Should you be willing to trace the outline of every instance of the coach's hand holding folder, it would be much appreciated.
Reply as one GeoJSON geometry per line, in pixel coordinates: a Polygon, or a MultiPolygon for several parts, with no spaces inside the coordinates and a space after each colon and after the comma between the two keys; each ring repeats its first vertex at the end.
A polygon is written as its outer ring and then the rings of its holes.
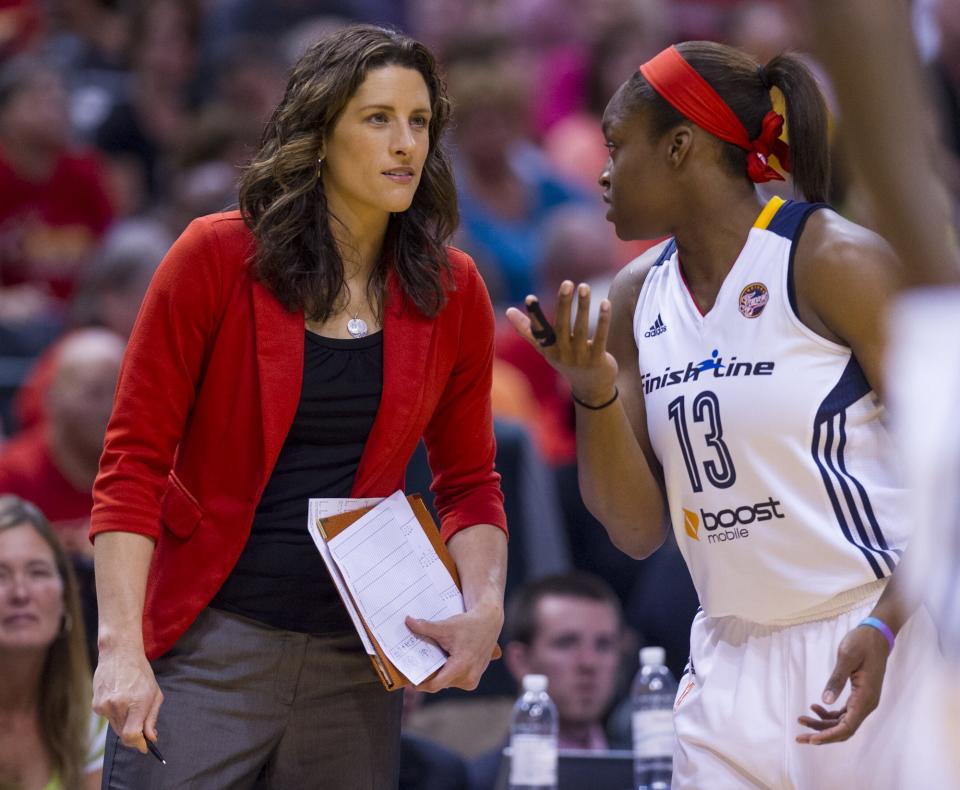
{"type": "MultiPolygon", "coordinates": [[[[440,669],[448,656],[430,637],[443,642],[442,621],[464,615],[464,605],[456,567],[423,501],[417,496],[405,497],[400,491],[376,504],[374,500],[310,500],[309,531],[336,585],[380,680],[389,691],[411,684],[420,685],[440,669]]],[[[500,655],[496,648],[493,657],[500,655]]]]}

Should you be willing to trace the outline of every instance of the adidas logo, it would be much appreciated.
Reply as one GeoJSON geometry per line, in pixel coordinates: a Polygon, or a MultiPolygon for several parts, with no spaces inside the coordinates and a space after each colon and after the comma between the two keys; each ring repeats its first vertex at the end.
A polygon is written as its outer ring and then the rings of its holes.
{"type": "Polygon", "coordinates": [[[644,337],[650,338],[655,337],[666,332],[667,328],[664,323],[660,314],[659,313],[656,320],[648,331],[644,333],[644,337]]]}

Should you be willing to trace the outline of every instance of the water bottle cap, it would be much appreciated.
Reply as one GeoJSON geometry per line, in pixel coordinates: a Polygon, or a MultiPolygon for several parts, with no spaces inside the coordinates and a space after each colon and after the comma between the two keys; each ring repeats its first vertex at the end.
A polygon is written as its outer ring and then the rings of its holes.
{"type": "Polygon", "coordinates": [[[641,666],[661,665],[665,663],[665,648],[657,646],[649,646],[640,649],[639,657],[641,666]]]}
{"type": "Polygon", "coordinates": [[[532,692],[537,693],[546,691],[548,686],[548,680],[547,676],[540,674],[528,674],[523,677],[522,685],[525,692],[532,692]]]}

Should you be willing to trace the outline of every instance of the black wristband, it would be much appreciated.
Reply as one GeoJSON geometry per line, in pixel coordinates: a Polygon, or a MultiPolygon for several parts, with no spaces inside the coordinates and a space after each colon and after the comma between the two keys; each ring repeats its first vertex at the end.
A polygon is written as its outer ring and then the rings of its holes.
{"type": "Polygon", "coordinates": [[[617,399],[619,395],[618,389],[615,385],[615,391],[613,396],[607,401],[599,405],[592,405],[581,400],[571,393],[572,398],[576,404],[586,409],[595,411],[603,409],[613,404],[617,399]]]}

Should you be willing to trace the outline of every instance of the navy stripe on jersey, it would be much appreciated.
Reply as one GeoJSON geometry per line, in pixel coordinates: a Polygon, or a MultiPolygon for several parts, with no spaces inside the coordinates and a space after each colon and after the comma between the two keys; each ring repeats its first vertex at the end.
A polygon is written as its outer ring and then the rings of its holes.
{"type": "Polygon", "coordinates": [[[767,226],[767,230],[789,240],[796,240],[800,235],[804,225],[810,213],[822,208],[830,208],[827,203],[810,203],[788,200],[779,208],[767,226]]]}
{"type": "Polygon", "coordinates": [[[660,266],[671,257],[676,249],[676,242],[674,238],[671,238],[658,258],[652,266],[660,266]]]}
{"type": "Polygon", "coordinates": [[[887,545],[875,516],[868,496],[862,485],[846,471],[843,452],[846,442],[846,411],[836,414],[827,424],[827,432],[823,458],[832,474],[832,480],[839,484],[839,490],[842,495],[841,510],[844,506],[860,540],[859,545],[877,554],[884,562],[891,572],[896,564],[887,545]]]}
{"type": "MultiPolygon", "coordinates": [[[[846,442],[846,411],[839,413],[839,424],[840,442],[837,449],[837,458],[841,474],[856,488],[871,530],[873,538],[881,552],[891,572],[895,569],[896,561],[891,562],[890,552],[899,557],[903,551],[899,549],[890,549],[875,514],[868,495],[863,485],[846,468],[844,453],[844,449],[846,442]]],[[[858,520],[858,530],[863,530],[858,520]]]]}
{"type": "Polygon", "coordinates": [[[859,400],[871,391],[871,387],[856,358],[852,355],[838,382],[835,386],[827,395],[818,410],[815,421],[819,423],[827,420],[832,416],[844,410],[859,400]]]}
{"type": "Polygon", "coordinates": [[[870,387],[855,357],[851,358],[838,383],[822,402],[815,419],[812,446],[813,458],[820,472],[835,515],[846,540],[859,549],[877,577],[882,578],[887,575],[884,565],[891,573],[896,565],[895,552],[890,550],[863,485],[847,470],[844,458],[844,450],[846,443],[846,409],[870,392],[870,387]]]}
{"type": "Polygon", "coordinates": [[[830,207],[825,203],[796,203],[790,201],[776,213],[768,229],[792,240],[787,267],[787,293],[790,306],[795,316],[800,319],[795,284],[795,273],[794,261],[799,240],[806,224],[811,215],[817,210],[830,207]],[[789,205],[790,213],[783,223],[778,225],[779,216],[789,205]]]}

